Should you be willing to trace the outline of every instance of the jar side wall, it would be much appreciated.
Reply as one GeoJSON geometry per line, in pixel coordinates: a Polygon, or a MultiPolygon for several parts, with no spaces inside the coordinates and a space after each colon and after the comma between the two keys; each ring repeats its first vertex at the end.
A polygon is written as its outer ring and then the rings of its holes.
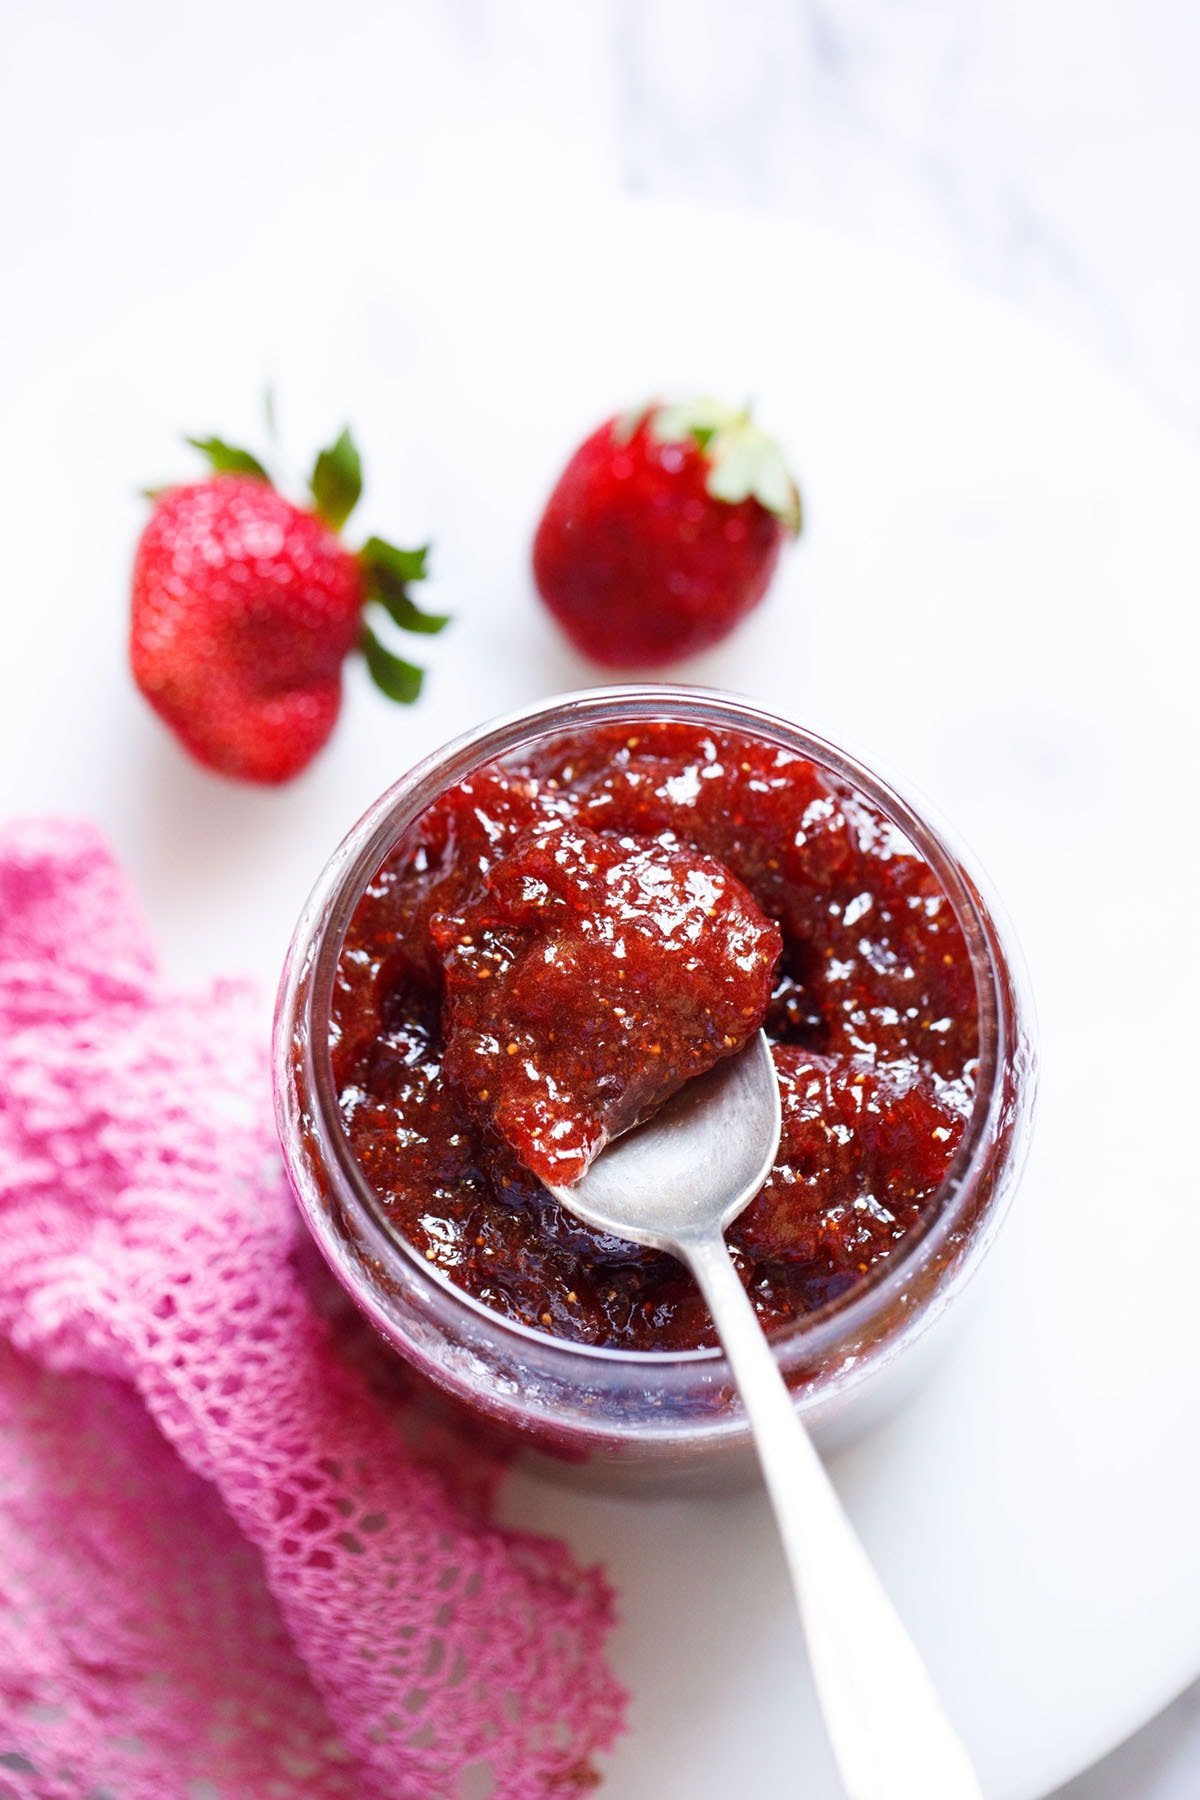
{"type": "Polygon", "coordinates": [[[582,719],[676,718],[765,735],[818,761],[867,795],[896,802],[883,808],[960,892],[955,909],[968,909],[994,1016],[992,1077],[968,1156],[952,1171],[941,1215],[910,1256],[895,1259],[874,1293],[861,1289],[827,1318],[801,1324],[776,1340],[777,1353],[802,1411],[827,1416],[846,1406],[868,1379],[932,1326],[992,1241],[1015,1182],[1028,1127],[1034,1081],[1021,975],[988,902],[948,837],[847,754],[732,697],[693,690],[644,689],[589,692],[471,734],[417,767],[372,808],[333,858],[301,921],[279,997],[275,1060],[281,1143],[298,1202],[334,1271],[394,1346],[441,1386],[558,1454],[682,1454],[746,1437],[728,1369],[717,1350],[673,1356],[591,1350],[512,1325],[426,1268],[383,1227],[335,1117],[327,1044],[328,993],[343,934],[358,895],[398,836],[440,790],[478,765],[530,740],[578,729],[582,719]],[[944,867],[938,867],[920,840],[931,843],[944,867]]]}

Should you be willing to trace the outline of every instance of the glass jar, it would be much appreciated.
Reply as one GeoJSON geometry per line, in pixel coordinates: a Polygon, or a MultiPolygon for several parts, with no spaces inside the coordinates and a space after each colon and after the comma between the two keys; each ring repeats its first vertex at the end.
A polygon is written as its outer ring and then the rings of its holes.
{"type": "Polygon", "coordinates": [[[641,684],[566,695],[483,726],[426,758],[386,792],[352,830],[325,868],[299,922],[287,960],[277,1006],[274,1055],[276,1114],[287,1170],[303,1215],[334,1273],[382,1336],[436,1385],[532,1446],[596,1475],[610,1469],[676,1477],[752,1468],[748,1432],[723,1354],[717,1348],[661,1353],[599,1348],[563,1340],[502,1316],[455,1286],[391,1229],[341,1129],[330,1050],[329,1017],[335,970],[348,923],[366,886],[402,835],[434,798],[482,764],[563,732],[656,719],[741,732],[807,758],[858,790],[900,829],[929,864],[956,914],[973,962],[981,1031],[974,1111],[947,1176],[919,1224],[845,1296],[771,1337],[776,1355],[801,1412],[816,1427],[864,1419],[921,1359],[911,1354],[992,1242],[1022,1162],[1035,1089],[1029,1010],[1018,963],[985,887],[947,831],[843,750],[732,695],[701,689],[641,684]]]}

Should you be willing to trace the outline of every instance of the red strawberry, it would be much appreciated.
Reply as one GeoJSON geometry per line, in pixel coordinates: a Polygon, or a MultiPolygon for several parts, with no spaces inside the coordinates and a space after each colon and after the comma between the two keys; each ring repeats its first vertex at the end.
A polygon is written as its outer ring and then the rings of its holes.
{"type": "Polygon", "coordinates": [[[657,667],[713,645],[763,598],[786,538],[800,529],[800,499],[777,446],[751,423],[749,415],[703,399],[680,405],[659,405],[608,421],[577,449],[548,501],[532,547],[534,575],[541,597],[577,648],[598,663],[617,668],[657,667]]]}
{"type": "Polygon", "coordinates": [[[205,480],[161,492],[138,546],[133,573],[130,661],[138,687],[196,760],[225,774],[263,783],[280,783],[300,772],[329,738],[340,710],[342,664],[351,649],[360,648],[378,685],[395,700],[413,701],[420,689],[422,672],[388,651],[363,616],[368,602],[378,602],[402,628],[428,633],[440,630],[447,620],[418,609],[406,586],[424,576],[426,551],[403,552],[375,537],[355,553],[337,535],[362,491],[361,466],[348,432],[318,458],[311,482],[312,510],[301,509],[276,491],[258,460],[215,439],[190,441],[207,454],[215,472],[205,480]]]}

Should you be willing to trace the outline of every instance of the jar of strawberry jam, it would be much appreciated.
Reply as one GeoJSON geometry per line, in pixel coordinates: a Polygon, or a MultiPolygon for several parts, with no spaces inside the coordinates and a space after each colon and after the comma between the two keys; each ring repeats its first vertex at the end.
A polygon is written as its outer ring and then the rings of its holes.
{"type": "Polygon", "coordinates": [[[785,1115],[779,1157],[768,1183],[727,1234],[735,1260],[801,1411],[819,1429],[868,1418],[922,1360],[912,1353],[992,1241],[1020,1167],[1033,1103],[1033,1061],[1023,980],[990,898],[947,832],[844,751],[731,695],[650,684],[571,694],[468,733],[406,773],[351,831],[322,874],[295,933],[278,1000],[274,1058],[277,1119],[288,1173],[307,1224],[337,1277],[384,1338],[434,1384],[530,1445],[595,1473],[706,1475],[751,1467],[747,1427],[703,1304],[681,1265],[582,1226],[550,1196],[547,1168],[578,1167],[611,1130],[763,1027],[772,1043],[785,1115]]]}

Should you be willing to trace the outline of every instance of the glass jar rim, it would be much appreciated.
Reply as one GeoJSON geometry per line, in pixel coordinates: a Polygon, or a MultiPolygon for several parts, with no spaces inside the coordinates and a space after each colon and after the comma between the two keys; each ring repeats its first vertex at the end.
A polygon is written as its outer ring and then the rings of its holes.
{"type": "MultiPolygon", "coordinates": [[[[479,767],[522,748],[591,725],[657,721],[689,723],[751,735],[811,761],[860,792],[898,828],[933,869],[967,941],[979,1002],[978,1072],[972,1110],[958,1150],[924,1219],[844,1296],[774,1332],[772,1341],[782,1360],[822,1355],[854,1337],[902,1295],[906,1281],[940,1249],[969,1211],[1004,1104],[1004,1072],[1017,1037],[1005,1003],[1005,969],[1012,970],[1016,952],[995,901],[951,830],[925,800],[915,805],[890,779],[837,744],[730,691],[679,684],[644,683],[583,689],[550,697],[483,723],[426,756],[389,787],[351,829],[319,877],[299,922],[280,987],[276,1012],[275,1073],[277,1098],[286,1090],[293,1045],[293,1003],[304,976],[309,1027],[304,1035],[314,1125],[322,1159],[355,1202],[355,1225],[381,1250],[404,1257],[411,1278],[455,1314],[533,1356],[599,1367],[655,1370],[661,1374],[723,1364],[720,1345],[691,1350],[632,1350],[568,1340],[508,1317],[458,1287],[385,1222],[367,1177],[355,1158],[338,1111],[328,1027],[336,967],[350,919],[366,886],[404,833],[441,792],[479,767]]],[[[310,1226],[327,1256],[332,1227],[327,1210],[317,1211],[300,1195],[310,1226]]],[[[374,1296],[358,1295],[377,1325],[390,1335],[390,1321],[374,1296]]]]}

